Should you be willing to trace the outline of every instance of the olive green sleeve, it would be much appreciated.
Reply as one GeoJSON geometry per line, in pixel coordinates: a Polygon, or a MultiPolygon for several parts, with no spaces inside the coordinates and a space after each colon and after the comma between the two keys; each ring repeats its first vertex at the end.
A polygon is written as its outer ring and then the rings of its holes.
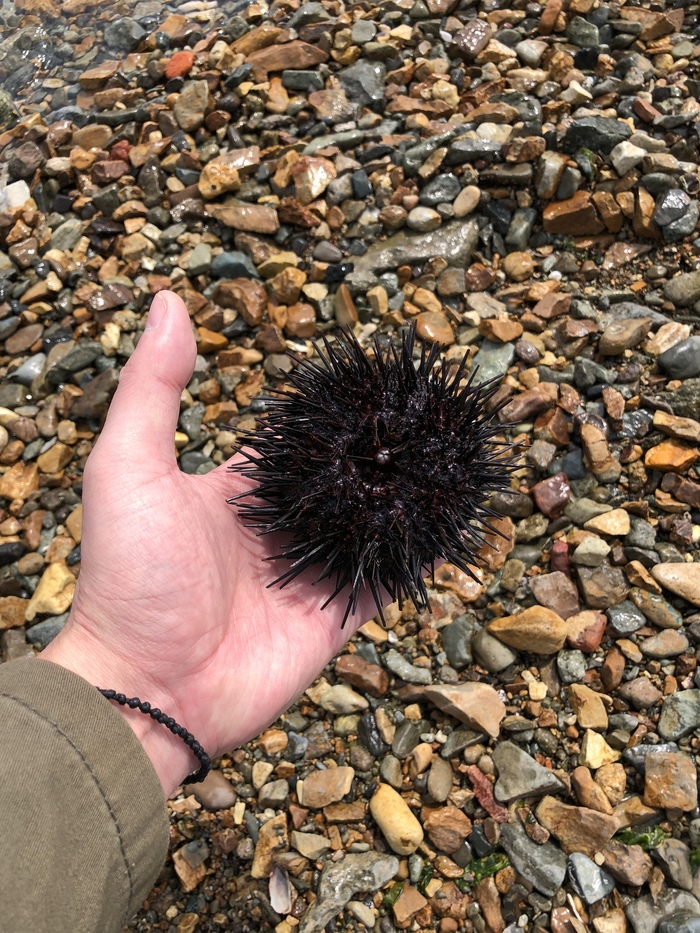
{"type": "Polygon", "coordinates": [[[118,933],[142,903],[160,871],[167,853],[168,821],[161,784],[140,743],[121,714],[86,681],[52,662],[29,658],[0,664],[0,916],[0,928],[7,933],[118,933]]]}

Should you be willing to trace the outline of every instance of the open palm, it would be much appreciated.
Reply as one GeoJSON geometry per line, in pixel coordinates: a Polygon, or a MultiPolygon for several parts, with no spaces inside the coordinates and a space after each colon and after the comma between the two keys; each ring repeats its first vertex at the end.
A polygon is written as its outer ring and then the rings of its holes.
{"type": "MultiPolygon", "coordinates": [[[[260,732],[296,699],[336,653],[355,629],[377,611],[369,593],[341,630],[345,606],[343,595],[323,612],[320,607],[333,589],[331,581],[311,587],[312,573],[282,588],[267,588],[279,565],[263,561],[273,545],[245,527],[227,498],[249,487],[249,481],[222,466],[204,476],[185,475],[177,467],[173,443],[181,392],[193,372],[196,349],[189,316],[181,300],[171,293],[160,293],[150,313],[151,323],[123,372],[103,432],[86,466],[84,478],[84,513],[81,572],[69,624],[43,655],[60,663],[79,657],[73,668],[95,684],[149,700],[187,727],[212,755],[233,749],[260,732]]],[[[185,748],[180,760],[184,773],[172,775],[174,787],[194,765],[185,748]]]]}

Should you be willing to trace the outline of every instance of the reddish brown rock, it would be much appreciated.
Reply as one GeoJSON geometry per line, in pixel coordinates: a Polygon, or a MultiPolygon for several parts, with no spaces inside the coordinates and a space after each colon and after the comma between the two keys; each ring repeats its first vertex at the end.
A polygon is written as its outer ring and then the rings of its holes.
{"type": "Polygon", "coordinates": [[[543,213],[544,228],[546,232],[574,236],[583,236],[596,235],[602,232],[605,228],[596,210],[590,194],[585,191],[579,191],[569,200],[553,202],[545,206],[543,213]]]}
{"type": "Polygon", "coordinates": [[[327,61],[329,55],[319,47],[297,40],[288,43],[271,45],[253,52],[247,56],[247,62],[253,66],[253,76],[255,81],[265,81],[269,72],[277,72],[289,69],[306,69],[327,61]]]}
{"type": "Polygon", "coordinates": [[[618,822],[615,816],[606,814],[587,808],[568,805],[553,797],[549,796],[544,798],[538,806],[536,812],[538,821],[556,837],[565,853],[581,852],[593,858],[596,853],[604,849],[618,828],[618,822]]]}
{"type": "Polygon", "coordinates": [[[549,518],[554,518],[559,516],[569,501],[571,492],[571,488],[566,474],[560,472],[534,485],[530,490],[540,511],[549,518]]]}
{"type": "Polygon", "coordinates": [[[207,205],[207,212],[225,225],[239,231],[272,235],[279,229],[279,221],[277,212],[273,207],[257,204],[227,204],[207,205]]]}
{"type": "Polygon", "coordinates": [[[195,56],[193,52],[189,50],[180,50],[171,57],[166,64],[165,69],[165,77],[169,80],[181,77],[185,77],[193,67],[195,60],[195,56]]]}
{"type": "Polygon", "coordinates": [[[501,422],[522,422],[547,409],[556,402],[558,391],[557,385],[553,383],[542,382],[534,388],[526,390],[509,401],[499,413],[498,417],[501,422]]]}
{"type": "Polygon", "coordinates": [[[597,650],[602,640],[607,623],[607,617],[603,613],[593,610],[586,610],[567,618],[567,642],[570,647],[575,648],[587,653],[597,650]]]}
{"type": "Polygon", "coordinates": [[[250,327],[257,326],[262,322],[267,303],[267,295],[263,286],[255,280],[246,278],[218,281],[213,297],[214,301],[222,307],[235,309],[250,327]]]}
{"type": "Polygon", "coordinates": [[[377,698],[383,696],[389,688],[390,681],[387,673],[379,666],[371,663],[356,654],[343,654],[337,660],[335,666],[335,673],[354,687],[377,698]]]}
{"type": "Polygon", "coordinates": [[[472,826],[471,821],[462,810],[450,805],[440,808],[423,811],[423,827],[433,845],[442,851],[451,854],[457,851],[470,833],[472,826]]]}
{"type": "Polygon", "coordinates": [[[656,752],[645,759],[645,772],[644,805],[655,808],[677,809],[686,812],[696,809],[698,799],[697,774],[696,767],[691,757],[681,752],[656,752]]]}

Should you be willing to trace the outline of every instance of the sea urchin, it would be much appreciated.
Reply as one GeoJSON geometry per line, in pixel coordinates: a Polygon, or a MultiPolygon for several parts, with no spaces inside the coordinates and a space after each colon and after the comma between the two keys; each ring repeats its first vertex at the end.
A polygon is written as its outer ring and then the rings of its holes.
{"type": "Polygon", "coordinates": [[[334,578],[335,589],[323,607],[349,586],[347,607],[342,625],[356,608],[362,590],[368,586],[381,615],[384,591],[400,604],[409,597],[421,610],[429,605],[423,575],[443,559],[467,572],[484,540],[483,528],[494,531],[487,518],[495,514],[484,503],[491,493],[508,488],[512,462],[508,456],[509,445],[496,439],[503,427],[486,405],[497,389],[497,382],[474,384],[475,371],[466,379],[466,356],[454,372],[445,360],[438,366],[439,347],[423,348],[419,362],[414,362],[415,328],[409,329],[398,352],[392,345],[385,349],[375,341],[372,359],[349,330],[332,346],[325,338],[315,361],[293,356],[298,365],[288,378],[292,388],[274,391],[266,414],[245,439],[244,460],[232,468],[256,482],[256,488],[233,498],[245,523],[263,534],[285,532],[279,552],[268,559],[289,561],[289,567],[269,585],[285,585],[308,568],[319,566],[317,581],[334,578]]]}

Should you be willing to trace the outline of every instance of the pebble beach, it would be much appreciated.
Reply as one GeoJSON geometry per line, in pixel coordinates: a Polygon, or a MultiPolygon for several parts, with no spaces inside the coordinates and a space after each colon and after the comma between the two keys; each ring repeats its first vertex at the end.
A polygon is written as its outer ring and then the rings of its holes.
{"type": "Polygon", "coordinates": [[[237,0],[0,0],[0,663],[39,652],[65,625],[80,572],[83,470],[156,293],[173,289],[187,304],[199,350],[174,439],[180,470],[201,476],[228,460],[296,363],[287,352],[313,359],[315,341],[350,326],[363,346],[396,344],[414,323],[419,346],[440,344],[442,359],[501,382],[492,400],[506,440],[521,447],[510,490],[491,497],[498,517],[471,576],[446,563],[430,583],[431,612],[395,606],[365,624],[294,706],[257,739],[219,759],[203,785],[183,786],[169,802],[170,852],[158,882],[125,933],[397,933],[700,933],[700,818],[697,761],[700,733],[700,7],[694,0],[385,0],[248,3],[237,0]]]}

